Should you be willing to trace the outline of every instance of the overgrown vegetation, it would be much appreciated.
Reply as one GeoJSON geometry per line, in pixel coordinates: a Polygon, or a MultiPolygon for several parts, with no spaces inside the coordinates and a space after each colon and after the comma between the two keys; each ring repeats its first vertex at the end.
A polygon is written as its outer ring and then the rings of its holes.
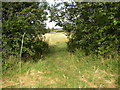
{"type": "Polygon", "coordinates": [[[104,64],[101,64],[100,59],[95,56],[96,55],[90,56],[85,56],[85,53],[81,51],[76,51],[75,55],[74,55],[70,53],[66,50],[67,44],[64,42],[67,42],[67,40],[63,33],[49,33],[50,36],[48,37],[52,39],[50,42],[50,51],[46,57],[40,61],[33,63],[29,62],[25,62],[22,64],[21,71],[22,69],[21,74],[19,73],[18,72],[16,76],[16,72],[20,69],[18,68],[13,69],[15,70],[11,70],[7,73],[5,75],[3,78],[3,87],[8,88],[17,88],[21,86],[21,88],[114,88],[118,87],[118,67],[117,59],[105,60],[104,64]],[[21,79],[21,83],[20,82],[21,79]]]}
{"type": "Polygon", "coordinates": [[[3,15],[2,19],[3,27],[2,35],[3,43],[2,48],[3,68],[3,72],[6,68],[11,67],[13,66],[9,64],[8,61],[9,56],[14,56],[18,58],[21,58],[20,55],[20,53],[23,58],[22,59],[22,61],[25,56],[25,60],[29,59],[31,56],[34,60],[34,58],[42,57],[41,56],[48,51],[48,44],[39,39],[41,36],[42,38],[42,34],[45,34],[47,31],[47,29],[45,29],[45,23],[44,21],[48,19],[46,18],[47,12],[45,11],[47,8],[47,3],[38,3],[31,2],[27,3],[23,2],[13,2],[7,3],[9,2],[5,2],[3,3],[2,4],[2,11],[3,15]],[[22,52],[20,52],[21,50],[22,48],[22,52]],[[39,38],[38,36],[39,34],[39,38]],[[22,45],[23,43],[23,47],[22,45]]]}
{"type": "Polygon", "coordinates": [[[67,3],[69,2],[60,3],[56,3],[51,7],[45,2],[41,3],[35,2],[8,2],[4,2],[2,5],[2,11],[3,15],[2,22],[3,29],[2,33],[3,33],[2,37],[3,41],[2,49],[3,75],[3,87],[10,87],[10,88],[14,87],[27,88],[25,87],[32,88],[59,88],[57,87],[64,88],[79,88],[107,88],[113,88],[120,87],[119,77],[118,73],[118,69],[120,50],[120,13],[119,15],[120,3],[118,2],[100,2],[96,3],[88,2],[75,2],[67,3]],[[49,32],[54,31],[58,32],[60,30],[55,30],[54,28],[50,29],[50,28],[46,29],[46,23],[48,11],[49,10],[51,14],[50,19],[58,23],[56,25],[63,27],[64,32],[54,33],[46,33],[49,32]]]}
{"type": "Polygon", "coordinates": [[[75,50],[80,48],[81,49],[86,53],[86,55],[94,54],[99,55],[106,57],[116,57],[119,55],[120,47],[120,13],[119,15],[120,3],[118,2],[100,2],[96,3],[88,2],[73,2],[69,3],[65,2],[63,3],[55,4],[50,10],[51,12],[51,17],[50,15],[51,21],[56,21],[57,23],[57,25],[62,26],[64,30],[68,33],[69,42],[67,43],[68,47],[68,50],[74,52],[75,50]],[[61,4],[63,4],[64,7],[61,6],[61,4]]]}

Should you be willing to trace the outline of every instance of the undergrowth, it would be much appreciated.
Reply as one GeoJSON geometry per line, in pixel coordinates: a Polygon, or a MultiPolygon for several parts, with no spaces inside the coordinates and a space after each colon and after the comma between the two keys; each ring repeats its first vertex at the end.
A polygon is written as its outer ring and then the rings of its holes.
{"type": "MultiPolygon", "coordinates": [[[[101,61],[101,58],[95,55],[90,55],[86,56],[83,51],[79,50],[76,51],[75,54],[69,53],[66,48],[67,46],[68,45],[64,42],[58,42],[50,46],[50,50],[47,56],[43,58],[38,60],[38,62],[33,62],[33,60],[25,62],[22,62],[20,66],[19,60],[13,67],[15,67],[13,69],[9,69],[9,73],[8,71],[4,74],[3,81],[5,84],[4,87],[19,87],[19,85],[16,85],[10,86],[10,84],[6,82],[8,79],[9,78],[15,83],[17,83],[19,80],[18,76],[19,77],[20,77],[23,83],[21,83],[21,87],[26,88],[115,88],[119,87],[118,80],[118,58],[110,59],[104,59],[104,62],[101,61]]],[[[16,61],[16,59],[12,59],[15,61],[16,61]]]]}

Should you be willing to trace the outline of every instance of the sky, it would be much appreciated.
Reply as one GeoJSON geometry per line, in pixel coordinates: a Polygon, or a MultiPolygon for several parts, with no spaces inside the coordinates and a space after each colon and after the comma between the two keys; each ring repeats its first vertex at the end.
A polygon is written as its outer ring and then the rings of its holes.
{"type": "MultiPolygon", "coordinates": [[[[46,24],[46,28],[50,27],[48,28],[50,28],[54,27],[55,29],[58,28],[63,28],[59,26],[55,26],[56,23],[53,21],[54,22],[49,22],[50,19],[48,17],[48,20],[46,22],[47,26],[46,24]]],[[[55,3],[55,1],[58,3],[61,2],[65,1],[63,2],[67,1],[71,1],[70,0],[45,0],[51,5],[55,3]]],[[[49,13],[48,14],[49,16],[49,13]]]]}
{"type": "MultiPolygon", "coordinates": [[[[46,28],[53,28],[51,27],[58,28],[62,28],[58,26],[55,26],[56,23],[54,21],[50,22],[49,23],[50,18],[48,18],[48,20],[46,22],[46,28]]],[[[56,0],[46,0],[50,5],[54,4],[54,1],[56,0]]],[[[48,14],[49,16],[49,13],[48,14]]]]}

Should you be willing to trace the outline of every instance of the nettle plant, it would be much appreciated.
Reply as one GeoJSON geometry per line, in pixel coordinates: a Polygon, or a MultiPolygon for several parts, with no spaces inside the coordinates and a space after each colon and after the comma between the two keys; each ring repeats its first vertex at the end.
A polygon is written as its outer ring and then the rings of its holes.
{"type": "Polygon", "coordinates": [[[67,34],[69,39],[68,46],[68,50],[72,52],[76,51],[75,50],[80,48],[88,55],[92,53],[104,56],[112,54],[113,56],[117,54],[118,56],[120,49],[119,51],[120,45],[120,13],[119,15],[120,3],[118,2],[100,2],[96,3],[90,2],[63,2],[65,3],[61,3],[53,5],[50,10],[51,12],[51,17],[50,15],[51,21],[57,22],[57,25],[62,26],[64,30],[65,30],[67,34]]]}
{"type": "Polygon", "coordinates": [[[47,14],[46,10],[48,6],[49,5],[45,2],[41,3],[35,2],[3,2],[2,5],[2,25],[3,29],[2,34],[3,44],[2,46],[3,50],[2,52],[3,58],[6,58],[10,56],[11,55],[19,56],[21,49],[21,45],[23,44],[22,49],[21,55],[27,57],[27,56],[34,57],[37,53],[40,56],[42,56],[46,51],[47,53],[48,45],[47,43],[42,41],[38,39],[37,38],[38,35],[41,36],[46,33],[47,30],[45,28],[45,22],[43,21],[47,20],[46,16],[47,14]],[[22,42],[23,40],[23,43],[22,42]]]}

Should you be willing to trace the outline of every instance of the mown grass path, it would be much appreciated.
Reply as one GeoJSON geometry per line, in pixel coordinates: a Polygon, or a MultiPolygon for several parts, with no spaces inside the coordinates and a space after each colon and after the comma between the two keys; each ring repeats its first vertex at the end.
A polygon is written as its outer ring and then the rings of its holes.
{"type": "MultiPolygon", "coordinates": [[[[95,58],[88,56],[84,57],[80,55],[78,57],[75,55],[69,53],[66,49],[67,49],[67,45],[66,44],[67,40],[63,33],[54,33],[56,34],[47,35],[49,38],[49,40],[46,40],[49,42],[50,46],[50,53],[43,59],[36,63],[32,63],[28,62],[23,65],[22,66],[21,71],[22,69],[22,73],[20,74],[16,74],[10,78],[8,78],[5,77],[3,84],[4,83],[3,87],[18,87],[19,89],[20,85],[22,88],[100,88],[98,87],[107,88],[113,88],[117,87],[117,83],[116,82],[117,78],[117,74],[115,73],[111,73],[107,67],[103,65],[100,64],[100,61],[95,58]]],[[[107,63],[110,61],[106,62],[107,63]]]]}

